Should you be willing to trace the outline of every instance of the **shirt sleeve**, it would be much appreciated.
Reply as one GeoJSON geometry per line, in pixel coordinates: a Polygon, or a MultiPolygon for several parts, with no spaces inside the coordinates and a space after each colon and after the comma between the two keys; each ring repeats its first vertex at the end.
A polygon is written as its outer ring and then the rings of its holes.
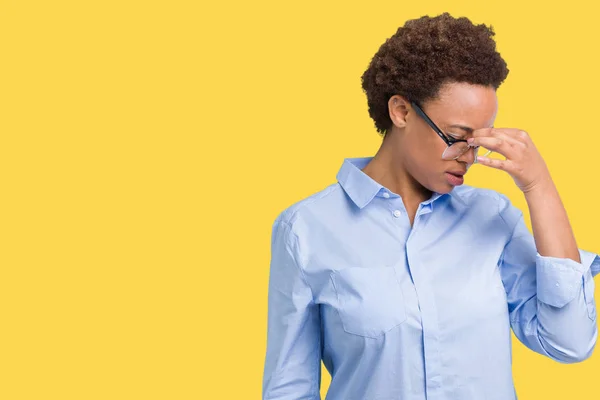
{"type": "Polygon", "coordinates": [[[298,241],[289,224],[281,220],[281,215],[273,224],[268,300],[268,316],[267,345],[263,379],[263,400],[320,400],[321,366],[320,318],[319,306],[314,301],[312,291],[299,263],[298,241]]]}
{"type": "Polygon", "coordinates": [[[584,360],[592,354],[597,338],[597,327],[592,270],[600,268],[600,258],[595,254],[579,249],[581,263],[567,258],[543,257],[537,251],[534,239],[525,224],[521,211],[512,206],[505,197],[505,205],[500,211],[503,218],[508,225],[515,224],[512,234],[503,252],[499,265],[503,282],[507,295],[511,326],[516,337],[526,346],[536,352],[563,363],[572,363],[584,360]]]}
{"type": "Polygon", "coordinates": [[[600,263],[593,263],[591,267],[591,273],[593,277],[594,277],[600,273],[600,263]]]}

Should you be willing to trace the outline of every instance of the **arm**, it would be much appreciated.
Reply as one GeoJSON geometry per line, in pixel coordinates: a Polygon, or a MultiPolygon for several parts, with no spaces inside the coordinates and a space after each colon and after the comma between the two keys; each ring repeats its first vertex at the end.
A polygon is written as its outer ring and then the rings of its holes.
{"type": "Polygon", "coordinates": [[[320,320],[318,305],[314,303],[312,291],[298,262],[298,253],[297,240],[289,225],[278,218],[273,226],[268,301],[268,317],[267,346],[263,379],[263,400],[320,400],[321,363],[320,320]]]}
{"type": "Polygon", "coordinates": [[[504,171],[510,174],[516,184],[524,194],[529,208],[535,244],[539,253],[544,256],[552,256],[562,258],[569,258],[575,261],[580,262],[576,241],[571,228],[569,220],[549,171],[541,155],[538,151],[527,132],[516,129],[485,128],[476,130],[473,135],[468,141],[471,146],[481,146],[505,156],[505,160],[478,157],[477,160],[483,165],[504,171]]]}
{"type": "Polygon", "coordinates": [[[513,226],[512,236],[505,249],[500,263],[501,275],[507,292],[511,324],[516,336],[529,348],[562,362],[575,362],[587,358],[594,348],[597,336],[596,313],[594,301],[594,283],[591,272],[598,269],[600,263],[596,255],[578,250],[568,218],[544,160],[526,132],[516,129],[485,128],[476,131],[468,143],[473,146],[481,146],[505,156],[505,160],[478,157],[478,161],[483,165],[506,171],[525,195],[531,215],[533,238],[526,227],[521,213],[510,205],[506,197],[500,213],[509,226],[513,226]]]}
{"type": "Polygon", "coordinates": [[[596,343],[597,337],[596,310],[594,300],[594,283],[591,272],[591,266],[600,267],[600,259],[595,254],[576,249],[579,262],[567,257],[542,256],[536,248],[537,243],[525,225],[521,212],[515,208],[504,198],[504,209],[501,214],[507,223],[514,225],[513,233],[503,253],[499,266],[507,295],[511,326],[517,338],[530,349],[560,362],[567,363],[582,361],[590,356],[596,343]]]}
{"type": "Polygon", "coordinates": [[[525,197],[529,208],[534,239],[537,250],[541,255],[549,257],[566,258],[579,262],[581,261],[576,242],[568,217],[561,200],[558,192],[548,173],[542,181],[537,183],[531,187],[524,190],[525,197]]]}

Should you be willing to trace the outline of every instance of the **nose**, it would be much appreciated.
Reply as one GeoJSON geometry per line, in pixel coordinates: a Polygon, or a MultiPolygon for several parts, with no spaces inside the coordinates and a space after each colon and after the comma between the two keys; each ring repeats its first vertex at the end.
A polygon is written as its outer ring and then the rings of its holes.
{"type": "Polygon", "coordinates": [[[464,162],[468,165],[472,165],[475,161],[476,156],[478,148],[473,146],[468,146],[463,152],[457,159],[459,161],[464,162]]]}

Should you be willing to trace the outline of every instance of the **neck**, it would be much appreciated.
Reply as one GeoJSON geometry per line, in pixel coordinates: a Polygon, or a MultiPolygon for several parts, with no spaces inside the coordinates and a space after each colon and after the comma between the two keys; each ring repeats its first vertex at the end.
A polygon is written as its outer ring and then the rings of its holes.
{"type": "Polygon", "coordinates": [[[371,161],[363,168],[363,172],[369,176],[374,180],[387,188],[391,191],[401,196],[405,207],[411,219],[411,221],[420,203],[428,199],[432,196],[432,192],[423,186],[410,175],[404,165],[403,160],[393,156],[392,151],[393,146],[386,142],[386,136],[382,145],[371,161]]]}

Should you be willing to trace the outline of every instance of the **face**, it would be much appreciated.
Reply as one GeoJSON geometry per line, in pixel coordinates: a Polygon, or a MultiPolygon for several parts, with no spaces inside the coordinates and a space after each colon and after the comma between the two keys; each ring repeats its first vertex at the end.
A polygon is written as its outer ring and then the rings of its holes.
{"type": "MultiPolygon", "coordinates": [[[[394,136],[392,143],[395,160],[402,164],[398,166],[404,169],[420,185],[433,192],[447,193],[464,181],[462,177],[475,160],[473,148],[454,160],[443,160],[442,155],[448,146],[415,110],[408,101],[400,96],[394,96],[389,100],[390,115],[394,124],[390,133],[394,136]]],[[[493,87],[482,86],[463,83],[451,83],[443,86],[437,98],[421,104],[422,109],[447,137],[457,139],[467,139],[472,136],[473,129],[492,127],[497,113],[497,96],[493,87]]]]}

